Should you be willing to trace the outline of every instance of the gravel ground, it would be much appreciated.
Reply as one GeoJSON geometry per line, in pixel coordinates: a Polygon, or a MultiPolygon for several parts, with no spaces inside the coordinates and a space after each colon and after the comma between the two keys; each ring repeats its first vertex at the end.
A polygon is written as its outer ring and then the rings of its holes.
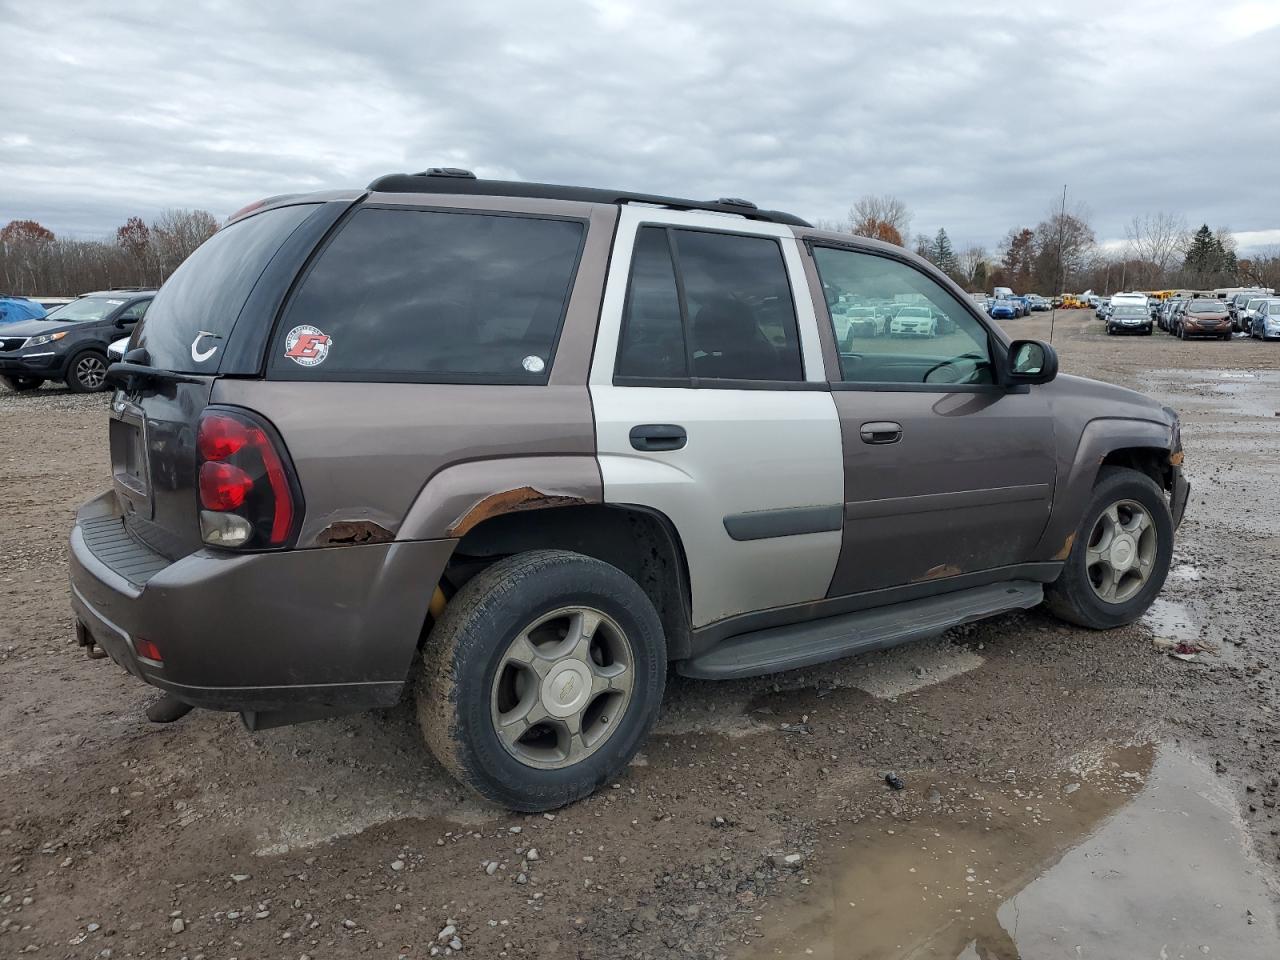
{"type": "MultiPolygon", "coordinates": [[[[1182,343],[1166,336],[1109,339],[1085,310],[1058,314],[1054,336],[1065,370],[1142,389],[1181,411],[1193,497],[1175,551],[1175,569],[1153,618],[1103,634],[1065,626],[1038,611],[1002,617],[927,643],[770,678],[712,684],[673,677],[659,731],[617,784],[553,816],[510,815],[462,794],[424,751],[407,708],[251,734],[232,717],[197,711],[173,726],[150,726],[141,713],[155,695],[108,661],[88,661],[74,645],[66,585],[66,536],[76,505],[107,485],[106,399],[48,388],[23,396],[0,391],[0,503],[0,552],[0,955],[55,957],[421,957],[457,953],[486,957],[746,957],[828,865],[827,836],[867,819],[911,821],[954,785],[1057,777],[1081,756],[1117,745],[1164,742],[1204,757],[1240,803],[1254,853],[1273,882],[1278,857],[1277,595],[1268,581],[1280,552],[1280,516],[1273,505],[1280,467],[1280,346],[1245,340],[1182,343]],[[1191,662],[1175,661],[1152,643],[1159,636],[1194,637],[1211,650],[1191,662]],[[906,781],[900,792],[884,785],[889,770],[906,781]]],[[[1047,314],[1009,323],[1020,335],[1047,336],[1047,314]]]]}

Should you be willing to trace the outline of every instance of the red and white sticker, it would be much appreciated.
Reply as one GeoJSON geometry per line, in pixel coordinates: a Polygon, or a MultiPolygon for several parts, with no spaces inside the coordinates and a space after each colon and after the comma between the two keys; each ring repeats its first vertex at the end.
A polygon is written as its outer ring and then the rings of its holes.
{"type": "Polygon", "coordinates": [[[299,325],[290,330],[285,340],[285,356],[300,365],[307,367],[319,366],[327,358],[333,339],[312,325],[299,325]]]}

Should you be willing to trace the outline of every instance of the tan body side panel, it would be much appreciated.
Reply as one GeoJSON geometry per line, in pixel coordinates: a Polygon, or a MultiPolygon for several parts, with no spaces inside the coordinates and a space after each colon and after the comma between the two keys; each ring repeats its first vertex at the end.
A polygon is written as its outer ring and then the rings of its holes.
{"type": "Polygon", "coordinates": [[[326,382],[318,383],[221,380],[215,388],[214,402],[247,406],[269,419],[286,439],[306,504],[299,547],[321,546],[333,524],[370,521],[402,539],[446,538],[450,526],[482,497],[549,479],[546,471],[523,477],[501,466],[506,459],[523,466],[538,458],[581,460],[588,468],[573,470],[555,490],[600,501],[600,480],[595,458],[595,435],[586,386],[501,386],[326,382]],[[461,475],[448,477],[438,493],[430,481],[447,468],[464,463],[473,464],[461,475]],[[415,511],[415,525],[402,533],[401,527],[421,493],[430,505],[415,511]],[[492,484],[462,482],[492,470],[492,484]]]}

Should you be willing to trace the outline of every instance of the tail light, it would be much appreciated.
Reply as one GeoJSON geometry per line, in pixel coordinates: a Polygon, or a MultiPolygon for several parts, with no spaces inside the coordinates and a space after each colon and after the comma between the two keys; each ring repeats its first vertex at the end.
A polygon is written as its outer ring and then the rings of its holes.
{"type": "Polygon", "coordinates": [[[197,427],[198,493],[202,541],[213,546],[244,549],[285,547],[296,534],[296,524],[301,515],[301,500],[287,454],[271,426],[247,411],[209,407],[202,413],[197,427]]]}

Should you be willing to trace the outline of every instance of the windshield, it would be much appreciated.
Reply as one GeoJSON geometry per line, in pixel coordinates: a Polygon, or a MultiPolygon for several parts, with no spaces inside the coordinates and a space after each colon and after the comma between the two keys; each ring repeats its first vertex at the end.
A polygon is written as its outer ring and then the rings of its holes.
{"type": "Polygon", "coordinates": [[[1247,301],[1246,308],[1248,310],[1256,310],[1262,303],[1266,302],[1266,298],[1258,298],[1247,301]]]}
{"type": "Polygon", "coordinates": [[[1130,316],[1137,317],[1144,317],[1148,314],[1144,308],[1133,305],[1120,305],[1115,308],[1113,315],[1121,318],[1130,316]]]}
{"type": "Polygon", "coordinates": [[[1201,300],[1190,303],[1187,308],[1188,312],[1197,313],[1218,313],[1222,312],[1224,308],[1219,302],[1211,300],[1201,300]]]}
{"type": "Polygon", "coordinates": [[[898,318],[917,317],[927,318],[931,317],[931,312],[928,308],[910,307],[902,309],[898,314],[898,318]]]}
{"type": "Polygon", "coordinates": [[[49,312],[45,319],[61,322],[86,322],[102,320],[125,302],[125,298],[83,297],[49,312]]]}

